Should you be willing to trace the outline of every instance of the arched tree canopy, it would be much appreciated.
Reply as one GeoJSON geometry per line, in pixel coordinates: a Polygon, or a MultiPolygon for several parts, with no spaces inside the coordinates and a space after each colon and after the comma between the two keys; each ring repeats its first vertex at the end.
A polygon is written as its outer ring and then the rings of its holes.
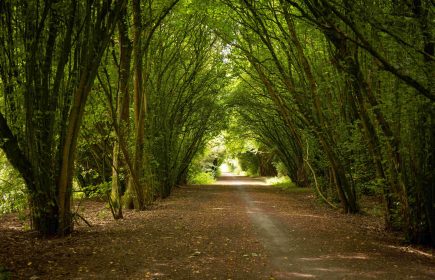
{"type": "Polygon", "coordinates": [[[408,239],[415,242],[435,242],[435,147],[433,3],[429,0],[407,1],[289,0],[245,0],[231,1],[167,0],[19,1],[5,0],[0,3],[0,81],[1,85],[0,128],[1,147],[10,163],[21,175],[26,185],[32,212],[32,227],[45,235],[63,235],[73,230],[72,191],[94,185],[87,192],[99,191],[108,199],[114,218],[122,218],[122,207],[146,209],[158,198],[168,197],[174,187],[184,184],[203,167],[215,174],[218,166],[227,157],[237,157],[255,172],[288,175],[298,187],[315,187],[320,197],[331,205],[339,205],[347,214],[361,211],[360,197],[368,194],[380,196],[386,228],[403,230],[408,239]],[[227,143],[227,148],[212,148],[216,143],[227,143]],[[248,148],[248,138],[256,143],[248,148]],[[245,148],[235,153],[234,147],[245,148]]]}

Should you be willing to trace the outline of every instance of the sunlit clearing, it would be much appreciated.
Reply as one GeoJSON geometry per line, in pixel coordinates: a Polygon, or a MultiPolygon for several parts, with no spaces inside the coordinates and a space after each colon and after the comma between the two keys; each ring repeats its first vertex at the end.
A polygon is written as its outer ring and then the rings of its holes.
{"type": "Polygon", "coordinates": [[[289,177],[285,176],[281,176],[283,177],[274,177],[268,178],[267,177],[266,182],[271,185],[284,184],[290,184],[292,183],[289,177]]]}
{"type": "Polygon", "coordinates": [[[230,167],[227,163],[223,163],[220,167],[220,171],[223,173],[229,173],[231,171],[230,167]]]}
{"type": "Polygon", "coordinates": [[[297,186],[291,180],[288,176],[282,176],[280,177],[275,177],[267,178],[266,180],[267,184],[287,189],[290,188],[294,188],[297,186]]]}

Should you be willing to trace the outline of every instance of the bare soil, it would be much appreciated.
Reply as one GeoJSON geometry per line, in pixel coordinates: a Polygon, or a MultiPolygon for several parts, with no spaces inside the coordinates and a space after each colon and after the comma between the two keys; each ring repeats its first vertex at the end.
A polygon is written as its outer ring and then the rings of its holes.
{"type": "Polygon", "coordinates": [[[90,200],[84,201],[78,206],[80,213],[93,225],[78,224],[73,235],[60,239],[40,239],[33,232],[26,230],[26,225],[15,215],[0,216],[0,268],[9,271],[12,279],[304,279],[435,279],[435,259],[433,250],[406,245],[395,235],[383,231],[381,218],[364,215],[344,215],[315,201],[315,197],[310,191],[298,192],[288,192],[266,185],[261,178],[253,179],[244,177],[228,176],[209,186],[187,186],[176,189],[170,198],[159,202],[153,210],[140,212],[131,210],[124,210],[125,219],[114,221],[104,202],[90,200]]]}

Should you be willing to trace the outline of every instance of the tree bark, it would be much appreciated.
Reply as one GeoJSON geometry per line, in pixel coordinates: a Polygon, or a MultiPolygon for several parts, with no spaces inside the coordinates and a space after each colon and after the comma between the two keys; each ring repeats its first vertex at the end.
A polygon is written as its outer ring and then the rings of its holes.
{"type": "MultiPolygon", "coordinates": [[[[119,40],[120,48],[119,78],[120,92],[117,101],[117,107],[116,120],[114,120],[118,125],[119,133],[122,135],[128,135],[129,117],[130,94],[129,92],[130,70],[131,64],[131,55],[132,51],[131,42],[128,36],[128,27],[126,21],[126,9],[124,9],[118,23],[119,40]]],[[[124,164],[121,157],[120,141],[115,141],[113,150],[112,179],[111,198],[114,209],[116,211],[115,218],[123,218],[121,198],[123,194],[122,185],[126,185],[125,173],[124,175],[124,182],[121,182],[120,174],[123,170],[124,164]]]]}

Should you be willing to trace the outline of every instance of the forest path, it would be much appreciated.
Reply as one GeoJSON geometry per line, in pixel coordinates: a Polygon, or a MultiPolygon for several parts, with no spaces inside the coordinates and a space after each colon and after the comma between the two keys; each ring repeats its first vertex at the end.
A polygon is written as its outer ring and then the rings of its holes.
{"type": "Polygon", "coordinates": [[[245,204],[246,210],[257,236],[264,248],[271,265],[273,278],[280,279],[428,279],[435,279],[434,257],[422,257],[426,253],[408,248],[386,243],[380,240],[373,230],[374,221],[367,217],[357,216],[345,216],[310,205],[311,195],[306,193],[296,193],[284,195],[277,189],[266,185],[262,181],[228,174],[216,184],[229,185],[235,185],[238,190],[237,194],[245,204]]]}
{"type": "Polygon", "coordinates": [[[94,225],[90,228],[80,224],[72,236],[62,239],[42,240],[25,231],[16,216],[0,217],[0,266],[10,271],[15,279],[202,279],[270,279],[435,279],[435,260],[428,250],[424,252],[413,248],[401,246],[396,240],[382,231],[379,219],[360,215],[343,215],[315,202],[313,194],[309,190],[288,192],[266,185],[262,179],[228,175],[221,178],[216,184],[207,186],[188,186],[175,189],[171,197],[158,203],[153,211],[124,210],[125,219],[114,222],[104,202],[84,200],[78,208],[84,217],[94,225]]]}

